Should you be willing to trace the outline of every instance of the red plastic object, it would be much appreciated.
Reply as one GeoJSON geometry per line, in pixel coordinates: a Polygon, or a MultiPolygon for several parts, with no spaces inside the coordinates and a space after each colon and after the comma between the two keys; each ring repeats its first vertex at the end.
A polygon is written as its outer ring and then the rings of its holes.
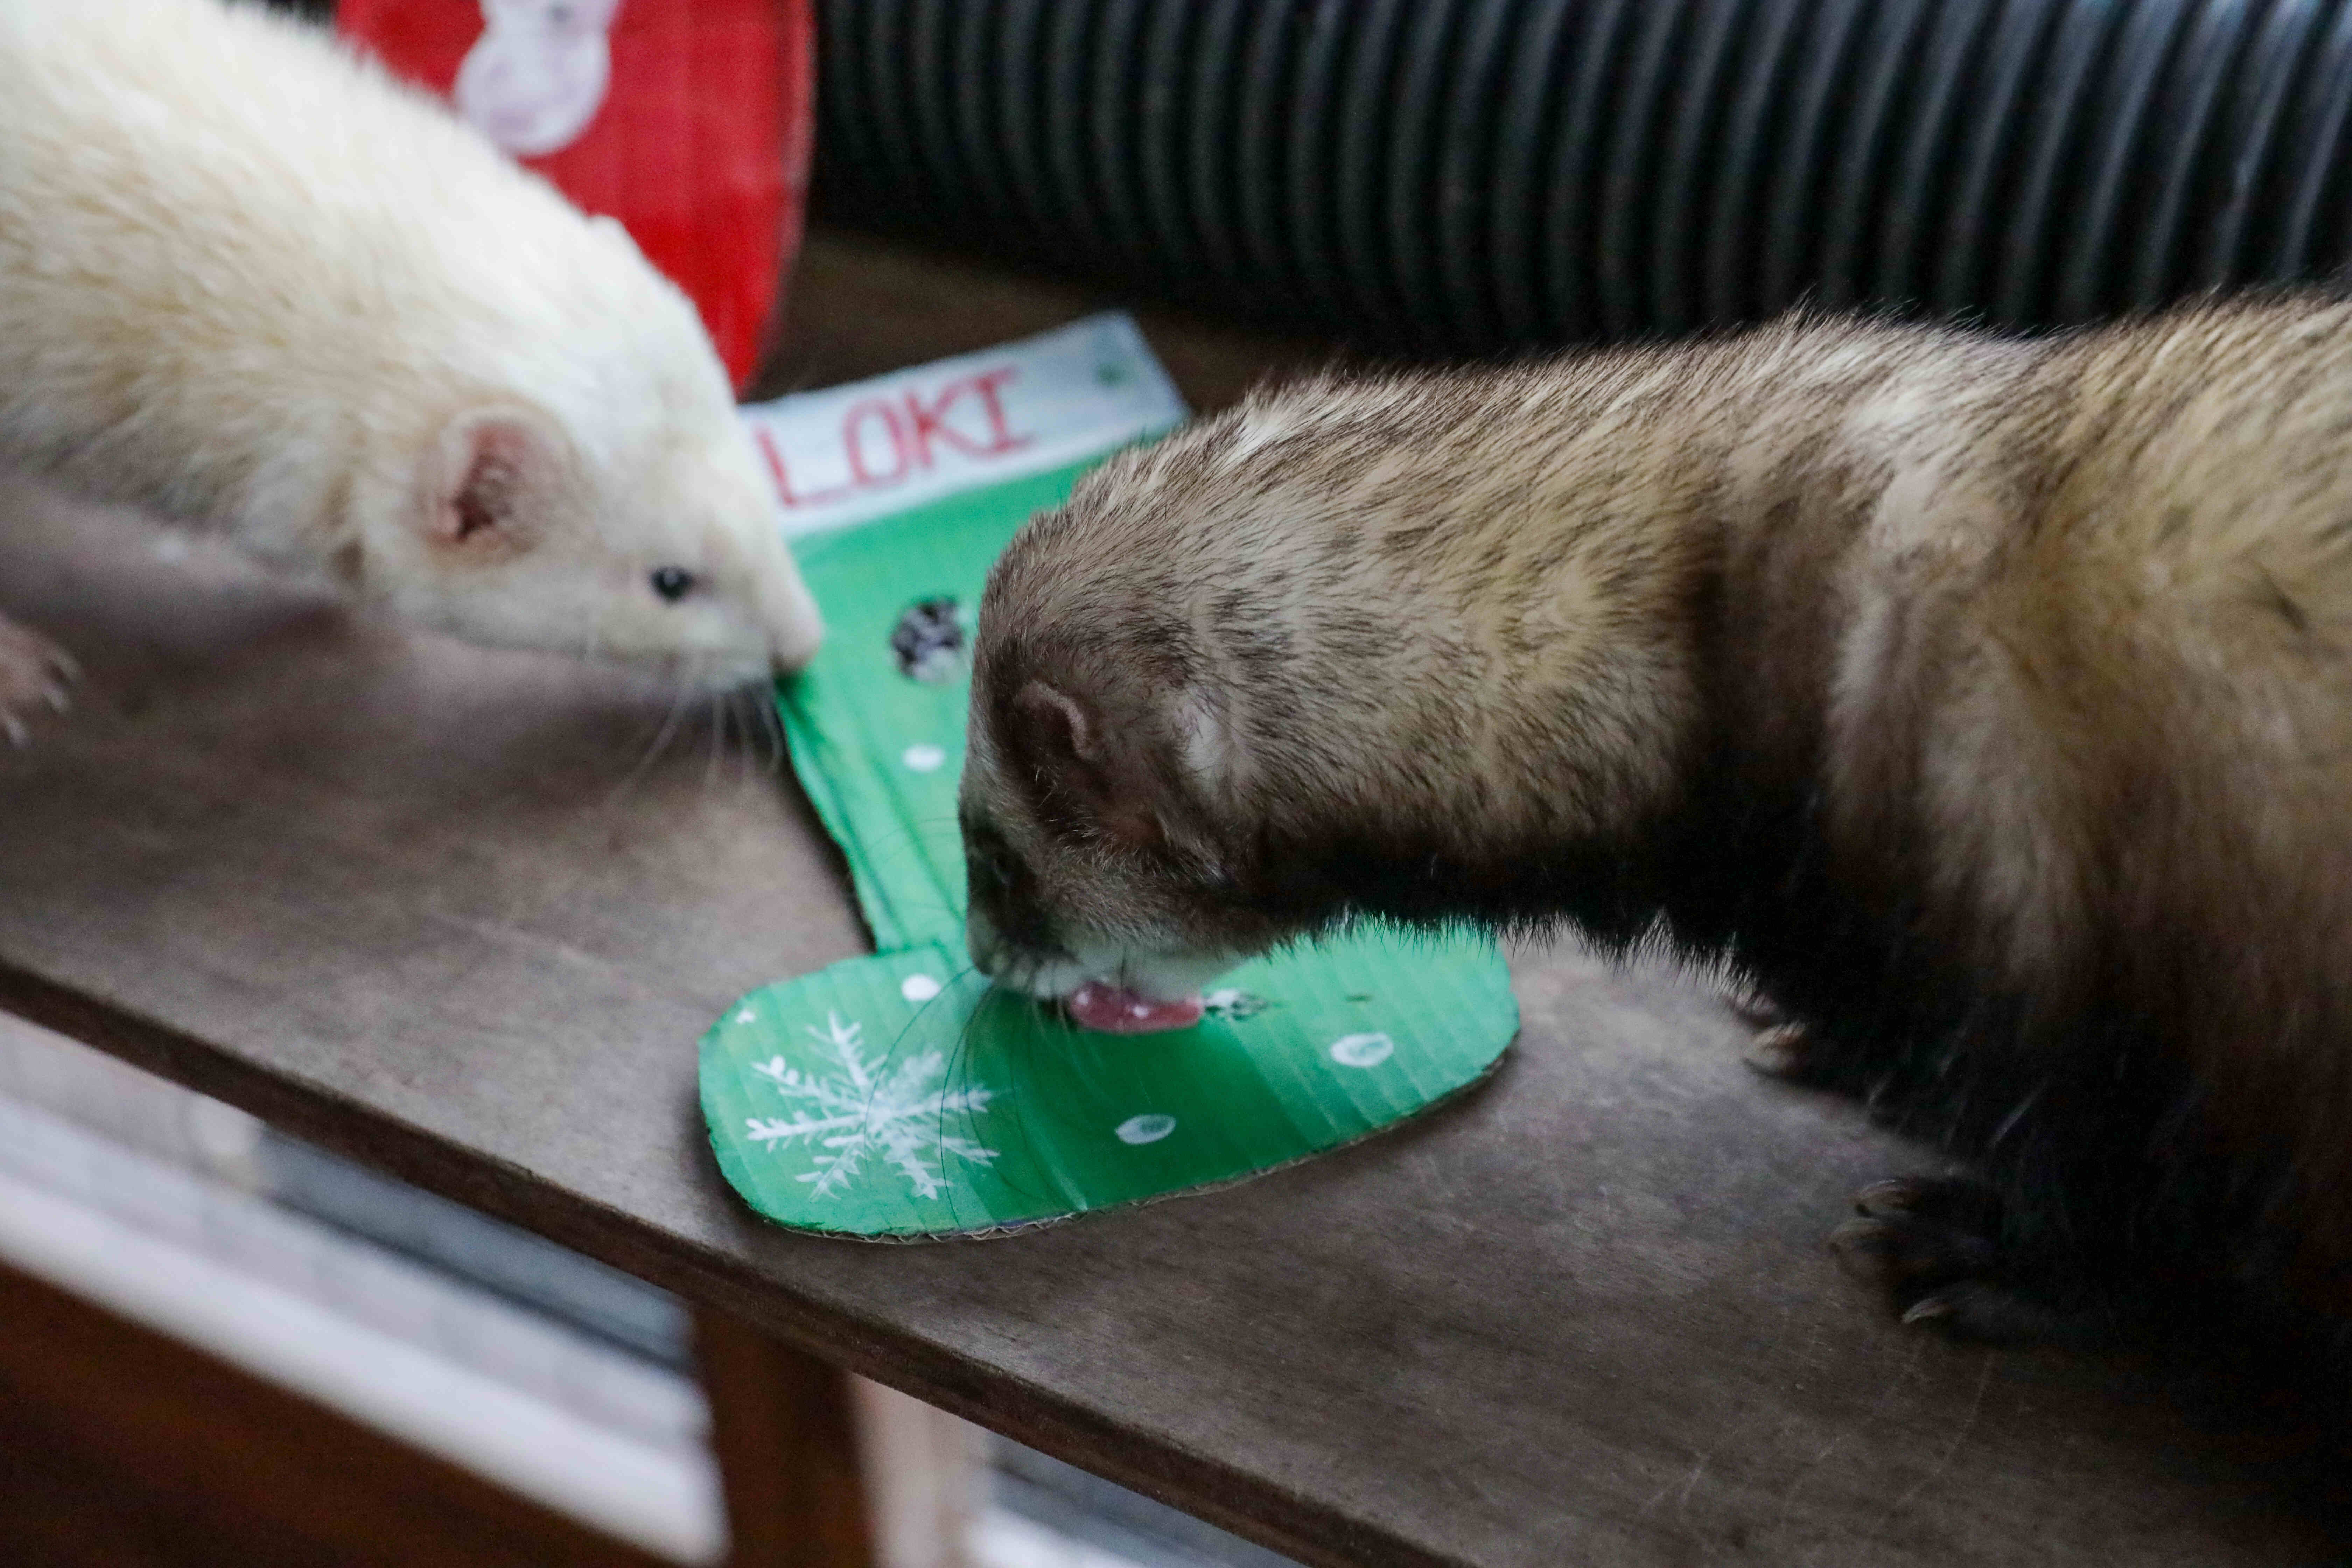
{"type": "Polygon", "coordinates": [[[768,347],[783,276],[800,245],[813,120],[813,22],[809,0],[341,0],[338,29],[380,56],[394,71],[459,103],[461,111],[588,210],[618,218],[649,258],[693,298],[739,391],[750,381],[768,347]]]}

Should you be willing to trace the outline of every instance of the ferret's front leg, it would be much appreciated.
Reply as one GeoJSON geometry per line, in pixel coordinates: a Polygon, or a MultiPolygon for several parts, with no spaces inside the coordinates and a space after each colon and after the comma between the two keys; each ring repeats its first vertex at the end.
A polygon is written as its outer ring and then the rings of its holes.
{"type": "Polygon", "coordinates": [[[2095,1271],[2083,1268],[2064,1244],[2018,1235],[2009,1222],[2010,1205],[1989,1183],[1964,1176],[1903,1176],[1874,1184],[1854,1196],[1855,1216],[1837,1227],[1829,1237],[1842,1262],[1855,1275],[1885,1290],[1905,1323],[1937,1328],[1958,1339],[2004,1344],[2047,1343],[2095,1350],[2114,1343],[2132,1308],[2126,1299],[2107,1289],[2095,1271]]]}
{"type": "Polygon", "coordinates": [[[31,738],[30,721],[41,711],[63,712],[69,706],[68,688],[79,672],[75,661],[63,649],[43,635],[0,616],[0,731],[13,745],[23,746],[31,738]]]}

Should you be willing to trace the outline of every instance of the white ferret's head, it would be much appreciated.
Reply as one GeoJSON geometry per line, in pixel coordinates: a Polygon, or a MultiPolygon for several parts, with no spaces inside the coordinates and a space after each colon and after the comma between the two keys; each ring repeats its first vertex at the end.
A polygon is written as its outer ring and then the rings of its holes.
{"type": "Polygon", "coordinates": [[[737,412],[728,382],[690,302],[644,260],[616,223],[567,216],[579,225],[551,256],[506,255],[496,301],[440,353],[405,359],[404,396],[385,401],[347,522],[356,538],[336,563],[354,589],[410,619],[487,646],[550,649],[646,666],[692,687],[719,689],[801,667],[821,640],[821,618],[781,538],[774,493],[737,412]]]}
{"type": "MultiPolygon", "coordinates": [[[[81,0],[0,15],[0,441],[12,459],[85,491],[220,529],[257,556],[333,575],[361,597],[475,642],[629,659],[707,689],[804,664],[820,640],[819,616],[780,537],[777,500],[696,308],[610,219],[592,219],[428,96],[312,29],[254,5],[81,0]]],[[[572,20],[609,20],[614,0],[579,0],[572,20]]]]}

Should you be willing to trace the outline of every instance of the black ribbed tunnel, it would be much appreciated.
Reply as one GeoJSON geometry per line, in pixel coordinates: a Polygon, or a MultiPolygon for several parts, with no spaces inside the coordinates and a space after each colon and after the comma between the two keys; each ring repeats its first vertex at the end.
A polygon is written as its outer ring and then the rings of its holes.
{"type": "Polygon", "coordinates": [[[1832,303],[1878,302],[2023,325],[2079,321],[2213,286],[2321,276],[2352,254],[2352,0],[823,0],[817,186],[826,212],[999,247],[1269,320],[1336,331],[1371,343],[1453,353],[1664,331],[1762,315],[1808,295],[1832,303]]]}

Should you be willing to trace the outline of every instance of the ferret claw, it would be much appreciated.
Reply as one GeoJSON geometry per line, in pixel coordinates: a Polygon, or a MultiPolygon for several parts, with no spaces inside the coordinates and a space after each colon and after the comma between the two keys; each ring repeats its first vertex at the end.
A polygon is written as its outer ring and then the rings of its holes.
{"type": "Polygon", "coordinates": [[[1892,1214],[1883,1217],[1856,1217],[1841,1224],[1832,1234],[1830,1241],[1849,1270],[1862,1278],[1885,1286],[1931,1285],[1969,1278],[1998,1265],[1999,1249],[1985,1237],[1910,1215],[1892,1214]]]}
{"type": "Polygon", "coordinates": [[[1857,1215],[1874,1217],[1892,1212],[1907,1211],[1918,1206],[1922,1196],[1921,1184],[1914,1178],[1900,1177],[1883,1180],[1864,1187],[1853,1196],[1853,1205],[1857,1215]]]}
{"type": "Polygon", "coordinates": [[[2112,1340],[2123,1322],[2112,1303],[2095,1298],[2069,1301],[2063,1296],[1981,1280],[1963,1280],[1921,1296],[1900,1314],[1903,1325],[1931,1329],[1953,1338],[1990,1344],[2047,1343],[2093,1349],[2112,1340]]]}
{"type": "Polygon", "coordinates": [[[1977,1181],[1956,1177],[1901,1176],[1873,1183],[1856,1193],[1853,1200],[1855,1214],[1873,1218],[1904,1215],[1985,1237],[2000,1235],[2002,1217],[2001,1199],[1991,1188],[1977,1181]]]}
{"type": "Polygon", "coordinates": [[[1742,1061],[1760,1075],[1777,1079],[1793,1079],[1801,1075],[1806,1065],[1807,1033],[1802,1026],[1786,1022],[1764,1029],[1753,1036],[1742,1051],[1742,1061]]]}
{"type": "Polygon", "coordinates": [[[1906,1326],[1916,1326],[1953,1316],[1956,1310],[1955,1303],[1945,1296],[1931,1294],[1921,1298],[1902,1313],[1899,1321],[1906,1326]]]}
{"type": "Polygon", "coordinates": [[[1830,1239],[1850,1268],[1882,1283],[1930,1285],[1980,1276],[2000,1263],[1998,1202],[1987,1194],[1980,1199],[1963,1183],[1897,1178],[1873,1184],[1854,1196],[1855,1215],[1834,1228],[1830,1239]]]}
{"type": "Polygon", "coordinates": [[[1753,993],[1738,993],[1726,998],[1726,1005],[1739,1020],[1752,1030],[1762,1030],[1791,1022],[1789,1015],[1767,996],[1753,993]]]}
{"type": "Polygon", "coordinates": [[[2048,1342],[2095,1345],[2111,1334],[2117,1320],[2112,1303],[2003,1240],[2002,1201],[1989,1185],[1963,1178],[1910,1176],[1875,1182],[1854,1194],[1854,1215],[1835,1227],[1829,1239],[1842,1264],[1852,1273],[1887,1294],[1904,1326],[1928,1329],[1956,1339],[1993,1343],[2048,1342]]]}
{"type": "Polygon", "coordinates": [[[24,748],[33,737],[28,717],[40,709],[62,715],[72,707],[68,686],[81,674],[78,662],[46,637],[0,617],[0,732],[12,747],[24,748]]]}

